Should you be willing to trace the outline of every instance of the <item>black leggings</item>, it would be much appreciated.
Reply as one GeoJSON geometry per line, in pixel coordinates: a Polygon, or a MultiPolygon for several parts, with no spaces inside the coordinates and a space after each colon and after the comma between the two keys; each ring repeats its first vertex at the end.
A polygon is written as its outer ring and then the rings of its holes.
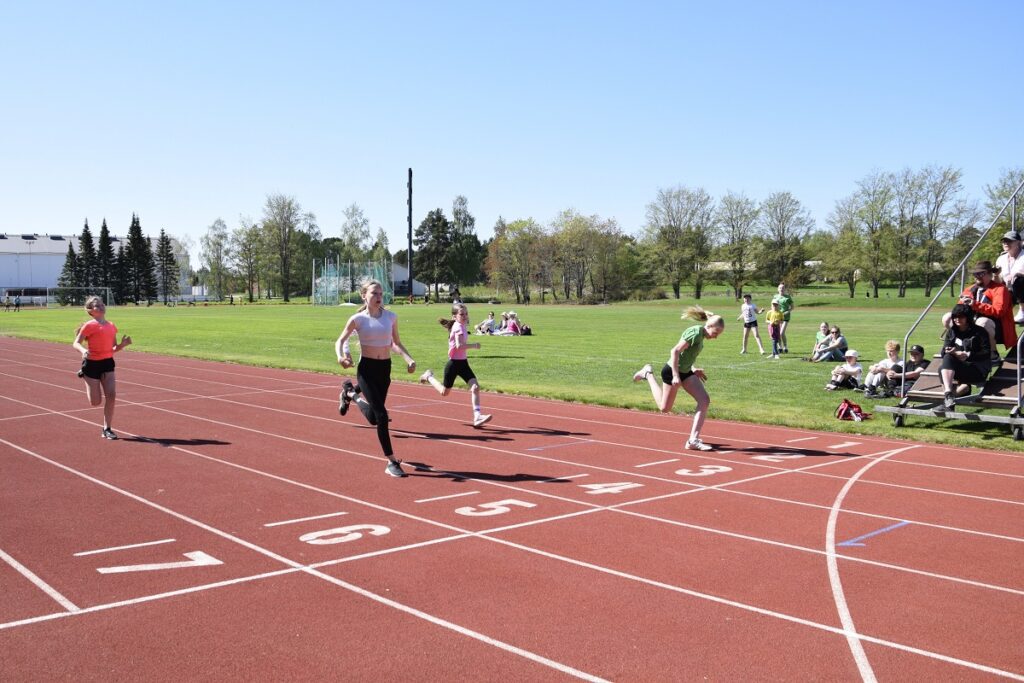
{"type": "Polygon", "coordinates": [[[984,382],[990,369],[965,361],[960,360],[949,354],[947,354],[942,357],[941,369],[949,369],[954,371],[953,379],[959,383],[978,385],[984,382]]]}
{"type": "Polygon", "coordinates": [[[356,404],[369,423],[376,426],[378,438],[384,454],[389,458],[393,455],[388,424],[389,419],[385,404],[391,381],[391,358],[380,360],[362,357],[359,362],[357,370],[357,381],[365,401],[356,400],[356,404]]]}

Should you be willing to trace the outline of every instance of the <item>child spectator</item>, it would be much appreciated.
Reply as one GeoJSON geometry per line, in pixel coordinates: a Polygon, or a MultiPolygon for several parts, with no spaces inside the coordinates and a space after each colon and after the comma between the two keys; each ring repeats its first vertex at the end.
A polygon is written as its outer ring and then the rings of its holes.
{"type": "Polygon", "coordinates": [[[925,349],[919,345],[913,345],[910,349],[909,358],[903,367],[896,365],[886,373],[886,378],[883,382],[887,387],[884,397],[904,397],[929,363],[924,358],[925,349]]]}
{"type": "Polygon", "coordinates": [[[885,345],[886,357],[869,367],[864,383],[864,392],[866,398],[875,398],[886,390],[880,386],[886,379],[887,373],[895,368],[902,369],[899,363],[899,357],[901,346],[896,340],[889,339],[885,345]]]}
{"type": "Polygon", "coordinates": [[[771,303],[772,308],[766,314],[766,321],[769,326],[769,335],[772,341],[772,359],[778,359],[781,349],[781,326],[784,320],[784,315],[781,310],[779,301],[773,300],[771,303]]]}
{"type": "Polygon", "coordinates": [[[738,319],[743,321],[744,327],[741,350],[741,354],[746,354],[748,341],[751,331],[752,331],[758,346],[761,355],[764,355],[765,351],[759,333],[757,320],[757,316],[764,311],[758,308],[752,302],[751,294],[744,294],[741,309],[741,313],[738,319]]]}
{"type": "Polygon", "coordinates": [[[845,352],[845,363],[834,368],[830,381],[824,388],[831,391],[840,388],[847,388],[852,389],[859,386],[863,370],[858,361],[859,355],[856,350],[850,349],[845,352]]]}
{"type": "Polygon", "coordinates": [[[804,360],[814,360],[818,355],[827,345],[826,341],[829,337],[829,327],[828,322],[824,321],[820,323],[818,332],[816,332],[814,345],[813,345],[811,354],[804,360]]]}

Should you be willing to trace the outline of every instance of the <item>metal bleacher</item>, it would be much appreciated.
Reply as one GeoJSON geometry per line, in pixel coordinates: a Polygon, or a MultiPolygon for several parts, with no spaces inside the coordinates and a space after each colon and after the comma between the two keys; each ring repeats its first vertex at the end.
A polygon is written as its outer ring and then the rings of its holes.
{"type": "MultiPolygon", "coordinates": [[[[897,427],[903,426],[908,414],[935,419],[952,419],[999,423],[1009,425],[1015,440],[1024,440],[1024,397],[1022,393],[1022,350],[1024,346],[1024,334],[1019,333],[1015,346],[994,362],[991,372],[983,384],[975,386],[962,385],[956,397],[956,409],[949,412],[943,406],[944,392],[939,373],[941,355],[935,355],[910,389],[899,392],[903,397],[896,406],[875,405],[875,411],[893,414],[893,424],[897,427]]],[[[1011,229],[1020,230],[1017,218],[1017,199],[1024,194],[1022,181],[980,238],[963,258],[908,332],[903,343],[903,363],[905,368],[911,337],[948,287],[959,277],[961,291],[966,277],[967,263],[978,247],[1009,211],[1011,229]]]]}

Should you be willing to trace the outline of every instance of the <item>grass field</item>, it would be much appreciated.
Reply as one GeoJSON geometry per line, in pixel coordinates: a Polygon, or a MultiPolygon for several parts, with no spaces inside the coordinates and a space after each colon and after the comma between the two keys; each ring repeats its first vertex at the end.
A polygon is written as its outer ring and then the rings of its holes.
{"type": "MultiPolygon", "coordinates": [[[[919,291],[906,299],[883,295],[880,299],[850,298],[841,290],[801,290],[788,334],[791,354],[775,361],[760,357],[752,339],[748,355],[739,355],[742,325],[736,320],[740,307],[722,292],[712,292],[699,303],[726,317],[726,331],[716,340],[708,341],[698,363],[708,371],[712,418],[887,436],[959,445],[1024,451],[1024,444],[1013,441],[1007,426],[909,417],[905,428],[895,429],[889,415],[880,414],[862,423],[839,422],[832,414],[838,402],[847,395],[870,412],[876,403],[855,392],[824,392],[832,363],[811,364],[800,360],[808,353],[821,320],[840,325],[865,367],[881,357],[886,339],[902,339],[926,303],[919,291]]],[[[533,337],[473,337],[483,348],[470,351],[470,361],[485,390],[647,410],[655,409],[647,385],[631,383],[631,374],[646,362],[660,369],[688,321],[679,320],[683,308],[695,302],[685,299],[600,306],[519,306],[516,312],[536,331],[533,337]]],[[[317,307],[295,304],[176,307],[114,307],[108,317],[135,340],[130,352],[154,352],[262,366],[292,368],[341,375],[332,346],[353,307],[317,307]]],[[[449,310],[445,305],[396,305],[402,340],[417,361],[419,370],[442,370],[446,357],[446,332],[436,321],[449,310]]],[[[28,310],[0,315],[0,334],[68,343],[68,370],[77,369],[77,353],[69,346],[76,326],[87,318],[82,310],[28,310]]],[[[939,314],[932,314],[910,341],[925,346],[928,356],[938,348],[939,314]]],[[[479,322],[489,310],[508,310],[510,305],[471,304],[471,323],[479,322]]],[[[692,411],[693,401],[682,391],[675,410],[692,411]]],[[[414,381],[416,377],[395,371],[396,380],[414,381]]],[[[755,302],[767,304],[768,292],[756,295],[755,302]]],[[[771,349],[764,324],[761,337],[771,349]]]]}

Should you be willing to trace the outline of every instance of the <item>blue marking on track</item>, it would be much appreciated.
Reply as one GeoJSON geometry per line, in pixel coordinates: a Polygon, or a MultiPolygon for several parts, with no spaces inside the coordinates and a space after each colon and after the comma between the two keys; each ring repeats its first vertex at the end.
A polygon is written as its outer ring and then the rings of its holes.
{"type": "Polygon", "coordinates": [[[852,546],[865,546],[866,544],[858,542],[868,538],[891,531],[911,523],[907,521],[902,521],[889,526],[869,533],[837,544],[837,546],[849,547],[852,546]]]}

